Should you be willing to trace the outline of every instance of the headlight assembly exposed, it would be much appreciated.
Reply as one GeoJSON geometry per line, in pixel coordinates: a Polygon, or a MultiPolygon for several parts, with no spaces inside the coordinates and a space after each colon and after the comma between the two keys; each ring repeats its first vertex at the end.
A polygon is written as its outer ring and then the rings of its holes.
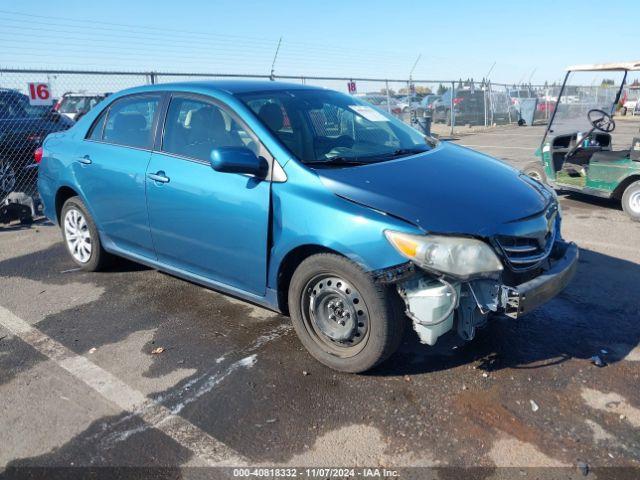
{"type": "Polygon", "coordinates": [[[486,276],[503,270],[503,265],[491,247],[484,242],[472,238],[431,235],[418,235],[386,230],[385,234],[390,243],[395,247],[397,251],[424,269],[450,275],[462,279],[479,276],[486,276]]]}

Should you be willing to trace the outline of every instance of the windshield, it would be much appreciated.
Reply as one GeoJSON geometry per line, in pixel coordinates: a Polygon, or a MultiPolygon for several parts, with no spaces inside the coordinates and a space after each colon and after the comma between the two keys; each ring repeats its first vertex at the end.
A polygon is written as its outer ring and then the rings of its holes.
{"type": "Polygon", "coordinates": [[[37,119],[42,119],[45,115],[51,111],[51,107],[41,106],[31,106],[27,96],[16,93],[10,93],[8,94],[0,94],[0,120],[14,120],[37,119]]]}
{"type": "Polygon", "coordinates": [[[65,113],[75,114],[78,113],[86,113],[98,103],[101,101],[101,97],[95,96],[68,96],[63,98],[58,111],[65,113]]]}
{"type": "Polygon", "coordinates": [[[428,150],[435,145],[435,140],[427,137],[385,112],[360,99],[333,91],[312,89],[259,92],[239,95],[241,99],[298,159],[309,164],[351,164],[370,163],[422,152],[428,150]]]}
{"type": "Polygon", "coordinates": [[[549,92],[548,99],[557,102],[556,112],[548,132],[559,135],[588,131],[591,127],[588,117],[588,112],[593,109],[602,110],[609,114],[613,112],[624,76],[624,72],[614,71],[608,71],[584,72],[570,72],[564,89],[559,99],[553,99],[553,92],[549,92]]]}

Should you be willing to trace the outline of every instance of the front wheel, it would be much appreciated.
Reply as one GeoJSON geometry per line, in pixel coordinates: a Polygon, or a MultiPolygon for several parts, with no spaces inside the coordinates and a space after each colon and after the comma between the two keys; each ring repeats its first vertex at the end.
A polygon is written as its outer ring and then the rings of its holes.
{"type": "Polygon", "coordinates": [[[629,185],[625,190],[622,197],[622,207],[625,212],[632,220],[636,221],[640,221],[640,181],[636,181],[629,185]]]}
{"type": "Polygon", "coordinates": [[[316,254],[304,260],[295,271],[289,287],[288,302],[293,325],[301,341],[312,356],[322,363],[338,371],[357,373],[366,371],[388,358],[397,348],[402,337],[406,321],[399,303],[399,299],[391,287],[377,284],[370,276],[350,260],[335,254],[316,254]]]}
{"type": "Polygon", "coordinates": [[[538,162],[534,162],[529,164],[523,169],[523,173],[537,180],[542,183],[547,183],[547,179],[545,171],[542,165],[538,162]]]}

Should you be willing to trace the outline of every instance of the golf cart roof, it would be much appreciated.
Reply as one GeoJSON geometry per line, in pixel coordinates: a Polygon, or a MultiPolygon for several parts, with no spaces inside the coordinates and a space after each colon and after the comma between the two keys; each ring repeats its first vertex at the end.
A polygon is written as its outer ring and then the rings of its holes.
{"type": "Polygon", "coordinates": [[[636,61],[634,62],[619,62],[598,64],[594,64],[576,65],[567,67],[567,71],[640,71],[640,61],[636,61]]]}

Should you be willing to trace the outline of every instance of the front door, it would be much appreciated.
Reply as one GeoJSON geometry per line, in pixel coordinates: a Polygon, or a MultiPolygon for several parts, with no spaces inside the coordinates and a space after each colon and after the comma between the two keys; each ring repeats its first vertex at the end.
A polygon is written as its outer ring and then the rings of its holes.
{"type": "Polygon", "coordinates": [[[161,96],[157,94],[125,96],[117,100],[98,117],[87,137],[78,148],[73,169],[84,197],[105,243],[112,244],[128,253],[149,258],[155,258],[148,221],[145,190],[145,174],[150,159],[155,121],[161,96]]]}
{"type": "Polygon", "coordinates": [[[270,191],[270,182],[247,175],[217,172],[211,168],[209,159],[212,148],[226,146],[247,146],[263,156],[268,154],[256,138],[237,117],[221,106],[202,97],[173,95],[167,112],[161,149],[153,153],[147,171],[147,199],[152,236],[159,261],[168,265],[214,281],[259,295],[264,295],[266,286],[267,251],[270,191]]]}

